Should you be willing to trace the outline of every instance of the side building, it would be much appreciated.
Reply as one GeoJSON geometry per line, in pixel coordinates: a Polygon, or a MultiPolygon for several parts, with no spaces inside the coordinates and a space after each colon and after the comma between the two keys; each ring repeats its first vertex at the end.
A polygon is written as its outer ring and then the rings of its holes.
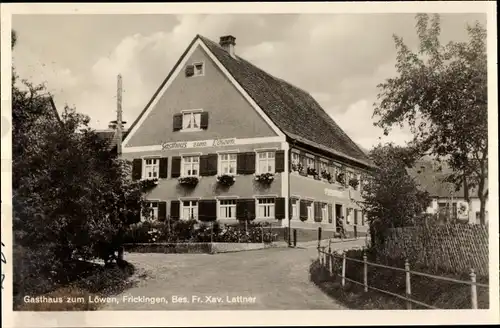
{"type": "Polygon", "coordinates": [[[122,157],[133,162],[133,179],[158,179],[157,184],[146,194],[154,216],[160,220],[179,219],[217,220],[227,223],[235,222],[239,219],[251,219],[257,222],[266,221],[281,226],[309,229],[321,226],[325,229],[335,229],[338,217],[343,217],[348,230],[366,231],[367,225],[358,203],[361,199],[360,189],[373,166],[369,158],[346,134],[307,92],[267,73],[235,54],[235,37],[221,36],[219,44],[197,34],[142,112],[130,128],[122,144],[122,157]]]}

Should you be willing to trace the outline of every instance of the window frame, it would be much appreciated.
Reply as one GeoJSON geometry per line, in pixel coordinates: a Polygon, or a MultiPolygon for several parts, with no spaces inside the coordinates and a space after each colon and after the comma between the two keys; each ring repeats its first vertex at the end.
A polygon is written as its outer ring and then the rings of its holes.
{"type": "Polygon", "coordinates": [[[193,215],[193,219],[198,220],[199,216],[199,200],[197,199],[183,199],[185,200],[180,200],[180,219],[183,220],[190,220],[191,218],[192,217],[185,218],[184,215],[184,211],[186,208],[190,210],[190,214],[196,210],[196,216],[193,215]],[[187,206],[184,205],[184,202],[189,202],[189,205],[187,206]],[[195,205],[192,204],[195,203],[195,205]]]}
{"type": "Polygon", "coordinates": [[[194,155],[182,155],[181,158],[181,177],[200,177],[200,160],[201,156],[197,154],[196,155],[192,154],[194,155]],[[193,163],[196,163],[197,165],[197,174],[195,175],[189,175],[185,174],[185,163],[186,165],[185,159],[187,158],[196,158],[198,159],[197,162],[190,162],[191,166],[191,171],[193,171],[193,163]]]}
{"type": "Polygon", "coordinates": [[[314,209],[314,203],[315,202],[309,201],[307,205],[307,220],[305,221],[314,221],[314,214],[315,216],[314,209]]]}
{"type": "Polygon", "coordinates": [[[289,200],[292,202],[292,208],[291,219],[299,219],[300,215],[300,211],[299,213],[300,207],[299,209],[300,200],[298,199],[293,199],[289,200]]]}
{"type": "Polygon", "coordinates": [[[236,152],[218,152],[217,154],[218,166],[217,171],[218,169],[218,175],[229,175],[236,176],[237,174],[237,164],[238,153],[236,152]],[[229,170],[231,167],[231,163],[234,162],[234,173],[230,173],[230,172],[227,173],[223,172],[223,162],[227,162],[229,170]],[[228,160],[223,160],[222,157],[224,156],[228,156],[228,160]],[[230,156],[234,156],[234,160],[230,160],[230,156]]]}
{"type": "Polygon", "coordinates": [[[217,202],[217,219],[224,220],[235,220],[237,219],[236,212],[236,208],[237,198],[227,198],[229,199],[223,198],[225,199],[218,199],[217,202]],[[227,217],[227,209],[230,208],[231,210],[232,217],[227,217]],[[224,209],[226,215],[222,216],[220,212],[224,209]],[[228,202],[228,201],[233,203],[229,204],[221,204],[224,202],[228,202]]]}
{"type": "Polygon", "coordinates": [[[182,125],[180,130],[178,131],[185,132],[202,131],[201,124],[201,116],[203,112],[203,109],[190,109],[188,110],[183,110],[181,111],[182,119],[182,125]],[[185,115],[191,115],[191,119],[195,121],[196,123],[196,119],[195,115],[199,115],[198,126],[199,127],[184,127],[185,125],[184,120],[185,122],[185,115]]]}
{"type": "Polygon", "coordinates": [[[256,219],[275,219],[276,209],[276,197],[260,197],[256,199],[256,219]],[[260,216],[260,212],[259,209],[263,206],[264,216],[260,216]],[[272,202],[264,203],[261,204],[261,201],[270,201],[268,200],[272,200],[272,202]],[[269,215],[266,216],[266,207],[268,207],[269,215]]]}
{"type": "Polygon", "coordinates": [[[276,172],[276,150],[258,150],[260,151],[256,151],[256,174],[263,174],[268,173],[275,174],[276,172]],[[266,163],[266,167],[269,167],[269,161],[272,160],[272,171],[267,170],[264,172],[261,171],[260,164],[261,159],[260,156],[262,154],[266,154],[266,159],[265,157],[266,163]],[[273,158],[269,158],[269,154],[273,154],[273,158]]]}
{"type": "Polygon", "coordinates": [[[148,208],[152,208],[154,213],[154,214],[152,217],[148,218],[145,217],[142,210],[141,208],[140,218],[141,222],[152,221],[157,221],[158,219],[159,209],[159,205],[160,201],[158,200],[146,200],[147,206],[148,208]],[[157,206],[152,206],[150,205],[154,204],[157,206]]]}
{"type": "Polygon", "coordinates": [[[159,179],[160,161],[160,157],[158,156],[147,156],[142,158],[141,179],[146,180],[148,180],[159,179]],[[155,172],[154,170],[152,171],[157,173],[157,177],[148,177],[146,173],[150,171],[145,170],[149,167],[153,167],[153,169],[156,168],[155,172]],[[154,164],[146,164],[147,160],[154,160],[157,162],[154,164]]]}
{"type": "Polygon", "coordinates": [[[196,61],[198,62],[194,62],[191,64],[193,67],[193,73],[192,77],[198,77],[205,76],[205,65],[204,61],[196,61]],[[201,74],[196,74],[197,70],[196,66],[198,65],[201,65],[201,74]]]}
{"type": "Polygon", "coordinates": [[[309,168],[314,169],[315,167],[316,161],[313,155],[307,154],[306,155],[306,169],[309,168]],[[312,164],[312,165],[309,164],[313,163],[312,164]]]}

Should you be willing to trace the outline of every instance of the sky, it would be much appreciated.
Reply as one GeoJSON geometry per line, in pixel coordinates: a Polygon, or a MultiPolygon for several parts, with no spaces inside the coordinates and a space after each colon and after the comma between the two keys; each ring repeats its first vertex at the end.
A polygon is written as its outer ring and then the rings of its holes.
{"type": "MultiPolygon", "coordinates": [[[[166,15],[83,14],[79,15],[13,15],[12,28],[18,33],[18,41],[13,53],[13,63],[19,76],[35,83],[46,83],[60,112],[66,104],[91,117],[91,125],[97,129],[106,129],[110,120],[116,119],[116,82],[118,73],[123,76],[123,115],[129,127],[142,110],[197,33],[218,42],[220,36],[230,34],[236,37],[236,53],[273,75],[281,78],[309,92],[352,139],[367,150],[380,142],[392,142],[402,145],[412,137],[407,128],[395,129],[385,138],[381,129],[372,125],[376,120],[372,115],[378,91],[377,85],[388,78],[396,76],[396,50],[392,36],[399,35],[412,49],[418,45],[414,14],[232,14],[206,15],[166,15]]],[[[486,25],[486,16],[481,14],[442,14],[441,19],[441,42],[467,40],[466,25],[478,21],[486,25]]]]}

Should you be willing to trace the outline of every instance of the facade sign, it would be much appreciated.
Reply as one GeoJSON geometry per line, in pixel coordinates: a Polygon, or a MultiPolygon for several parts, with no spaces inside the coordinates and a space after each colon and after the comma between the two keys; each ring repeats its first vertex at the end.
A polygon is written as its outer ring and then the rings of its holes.
{"type": "Polygon", "coordinates": [[[162,150],[186,149],[198,148],[211,147],[220,147],[236,145],[237,139],[235,138],[228,138],[226,139],[218,139],[208,140],[192,141],[170,142],[166,142],[162,144],[162,150]]]}
{"type": "Polygon", "coordinates": [[[339,197],[343,197],[343,192],[338,190],[328,189],[330,188],[326,188],[324,189],[325,195],[330,196],[339,197]]]}

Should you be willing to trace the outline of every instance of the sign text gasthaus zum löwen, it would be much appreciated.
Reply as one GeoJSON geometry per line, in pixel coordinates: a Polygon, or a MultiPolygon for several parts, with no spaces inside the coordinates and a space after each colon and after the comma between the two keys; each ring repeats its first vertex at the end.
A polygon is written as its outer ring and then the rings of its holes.
{"type": "Polygon", "coordinates": [[[235,145],[236,143],[236,138],[229,138],[227,139],[215,139],[211,140],[191,141],[171,142],[167,142],[162,144],[162,150],[185,149],[195,148],[212,147],[219,147],[235,145]]]}

